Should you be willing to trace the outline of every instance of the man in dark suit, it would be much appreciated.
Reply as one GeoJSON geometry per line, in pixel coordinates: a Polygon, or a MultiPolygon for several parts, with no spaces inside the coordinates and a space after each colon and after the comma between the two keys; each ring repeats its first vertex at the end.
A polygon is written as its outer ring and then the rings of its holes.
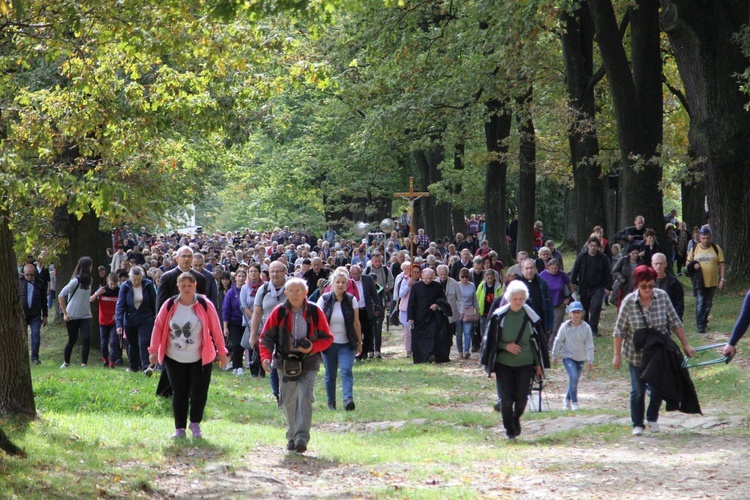
{"type": "Polygon", "coordinates": [[[359,293],[359,318],[361,326],[363,346],[362,353],[357,359],[361,360],[368,357],[373,358],[374,354],[373,329],[374,317],[374,306],[375,302],[378,298],[378,292],[374,281],[371,276],[363,274],[363,269],[356,265],[351,267],[350,272],[350,277],[357,286],[359,293]]]}
{"type": "Polygon", "coordinates": [[[184,272],[190,272],[195,276],[197,285],[197,292],[206,295],[207,284],[205,276],[203,274],[191,269],[193,258],[193,252],[191,248],[187,246],[183,246],[178,249],[176,258],[177,266],[162,275],[158,289],[157,296],[157,311],[170,298],[179,294],[179,290],[177,284],[177,278],[184,272]]]}
{"type": "Polygon", "coordinates": [[[206,278],[206,296],[219,311],[220,305],[216,303],[218,300],[218,289],[216,280],[213,274],[205,268],[205,258],[203,254],[199,252],[195,252],[193,255],[192,266],[192,270],[199,272],[206,278]]]}
{"type": "Polygon", "coordinates": [[[31,328],[31,359],[33,364],[40,364],[39,355],[41,327],[47,325],[48,312],[47,308],[46,291],[47,285],[38,275],[37,269],[34,264],[27,263],[23,267],[23,276],[20,277],[20,292],[26,323],[31,328]]]}

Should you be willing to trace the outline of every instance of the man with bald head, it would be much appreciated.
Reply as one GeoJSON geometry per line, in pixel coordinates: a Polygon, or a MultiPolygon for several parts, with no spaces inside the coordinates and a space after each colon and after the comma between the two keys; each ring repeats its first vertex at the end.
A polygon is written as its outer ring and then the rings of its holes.
{"type": "MultiPolygon", "coordinates": [[[[414,284],[410,292],[407,313],[408,322],[412,327],[412,350],[414,363],[434,362],[439,360],[436,357],[436,344],[439,344],[439,337],[443,329],[447,325],[452,312],[440,283],[435,281],[436,273],[430,267],[422,271],[421,281],[414,284]]],[[[439,361],[449,361],[443,359],[439,361]]]]}

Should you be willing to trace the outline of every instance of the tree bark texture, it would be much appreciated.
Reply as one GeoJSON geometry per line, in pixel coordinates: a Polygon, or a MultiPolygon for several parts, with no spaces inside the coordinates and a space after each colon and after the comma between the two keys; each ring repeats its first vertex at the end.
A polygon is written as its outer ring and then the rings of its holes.
{"type": "Polygon", "coordinates": [[[527,94],[518,100],[518,110],[516,117],[519,134],[519,216],[518,220],[519,224],[517,251],[524,250],[528,252],[530,256],[534,257],[533,238],[533,228],[536,218],[536,154],[535,131],[532,117],[530,113],[530,105],[534,90],[530,87],[527,94]]]}
{"type": "Polygon", "coordinates": [[[690,142],[698,158],[706,163],[706,192],[714,239],[722,245],[732,278],[750,278],[750,256],[745,250],[747,238],[750,233],[750,212],[747,208],[750,190],[750,113],[744,108],[749,98],[740,92],[735,74],[742,72],[750,63],[732,37],[750,18],[750,4],[745,0],[726,0],[721,2],[681,1],[665,1],[664,12],[670,16],[664,28],[667,32],[684,86],[691,113],[690,142]]]}
{"type": "Polygon", "coordinates": [[[571,208],[567,222],[576,229],[570,238],[566,232],[566,243],[571,243],[577,250],[587,240],[594,226],[599,225],[606,228],[605,187],[601,177],[601,166],[596,159],[599,153],[598,139],[594,123],[595,117],[595,101],[593,75],[593,51],[594,27],[588,4],[584,3],[574,14],[565,18],[566,30],[562,37],[562,46],[566,72],[566,81],[569,107],[572,117],[568,135],[574,184],[572,191],[571,208]]]}
{"type": "MultiPolygon", "coordinates": [[[[452,231],[449,235],[453,236],[459,232],[464,232],[466,228],[465,225],[465,214],[464,210],[456,207],[455,205],[451,204],[451,227],[452,231]]],[[[457,171],[464,171],[465,144],[463,142],[455,144],[454,153],[454,169],[457,171]]],[[[462,190],[462,186],[460,183],[456,183],[451,189],[451,194],[453,199],[460,197],[462,190]]],[[[454,240],[452,236],[450,240],[454,240]]]]}
{"type": "Polygon", "coordinates": [[[507,214],[506,210],[507,198],[506,192],[507,160],[508,147],[507,140],[510,135],[512,122],[512,117],[499,100],[491,100],[486,105],[489,115],[485,123],[485,135],[487,151],[496,155],[487,165],[485,189],[485,213],[487,225],[487,237],[490,247],[496,251],[501,261],[507,264],[511,261],[505,232],[507,214]]]}
{"type": "Polygon", "coordinates": [[[636,215],[643,215],[646,219],[646,225],[657,231],[657,236],[664,233],[662,195],[659,189],[662,170],[655,158],[662,139],[661,63],[659,45],[658,4],[657,0],[639,0],[637,7],[631,10],[631,42],[632,71],[620,35],[611,0],[590,0],[589,4],[596,32],[596,38],[607,75],[614,106],[621,160],[618,226],[623,227],[631,224],[636,215]]]}
{"type": "Polygon", "coordinates": [[[0,327],[0,416],[22,416],[34,418],[36,413],[30,369],[29,344],[19,289],[19,280],[13,244],[13,238],[9,223],[9,213],[3,209],[0,213],[0,254],[5,256],[0,265],[0,327]]]}

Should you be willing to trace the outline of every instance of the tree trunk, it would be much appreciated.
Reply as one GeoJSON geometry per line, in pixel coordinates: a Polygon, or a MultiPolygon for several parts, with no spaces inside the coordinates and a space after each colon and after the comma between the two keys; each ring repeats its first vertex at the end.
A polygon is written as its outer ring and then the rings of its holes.
{"type": "Polygon", "coordinates": [[[682,183],[681,186],[682,210],[682,219],[686,224],[688,232],[691,232],[693,227],[702,225],[706,223],[705,192],[705,181],[698,181],[690,184],[682,183]]]}
{"type": "MultiPolygon", "coordinates": [[[[428,227],[427,220],[429,209],[427,202],[427,198],[421,198],[414,203],[414,211],[412,224],[415,236],[420,228],[425,229],[425,233],[431,238],[435,236],[429,232],[428,227]]],[[[425,192],[429,183],[429,172],[430,174],[429,161],[425,151],[421,150],[414,153],[415,160],[419,174],[416,190],[425,192]]]]}
{"type": "MultiPolygon", "coordinates": [[[[431,209],[430,210],[428,219],[429,235],[432,241],[451,235],[451,225],[450,221],[451,209],[449,202],[438,202],[435,196],[429,196],[426,200],[431,209]]],[[[425,187],[424,191],[429,191],[429,185],[442,181],[442,171],[438,168],[445,158],[444,148],[440,147],[435,147],[431,151],[428,157],[429,165],[429,175],[428,183],[425,187]]]]}
{"type": "Polygon", "coordinates": [[[589,4],[597,35],[597,39],[613,99],[621,159],[618,223],[620,227],[630,225],[636,215],[643,215],[646,219],[647,226],[655,228],[657,235],[664,233],[662,197],[659,187],[661,179],[661,168],[655,160],[661,140],[662,121],[661,76],[661,63],[659,47],[658,2],[654,0],[639,0],[636,8],[631,9],[632,70],[622,43],[611,0],[590,0],[589,4]]]}
{"type": "MultiPolygon", "coordinates": [[[[580,247],[578,243],[579,220],[577,215],[572,217],[566,217],[562,242],[557,243],[556,246],[561,251],[569,251],[573,250],[577,251],[580,247]]],[[[577,193],[570,189],[566,191],[564,205],[565,214],[578,214],[578,200],[577,193]]]]}
{"type": "Polygon", "coordinates": [[[13,237],[9,224],[9,213],[3,209],[0,213],[0,254],[5,256],[0,265],[0,346],[0,416],[22,416],[34,418],[36,413],[30,369],[27,331],[19,290],[19,278],[13,245],[13,237]]]}
{"type": "MultiPolygon", "coordinates": [[[[664,1],[664,28],[668,35],[683,82],[691,114],[690,143],[699,159],[704,160],[706,165],[706,192],[714,239],[721,244],[733,278],[750,279],[750,256],[744,248],[750,229],[750,213],[747,209],[747,194],[750,190],[750,114],[745,107],[748,98],[739,91],[736,75],[747,69],[750,62],[732,38],[750,18],[750,4],[745,0],[727,0],[720,2],[707,2],[692,0],[664,1]]],[[[700,221],[690,221],[696,225],[700,221]]]]}
{"type": "Polygon", "coordinates": [[[532,229],[536,218],[536,164],[535,131],[529,107],[532,97],[532,88],[530,87],[526,95],[518,100],[518,110],[516,116],[520,139],[519,144],[519,215],[518,219],[519,225],[517,251],[526,250],[532,258],[534,254],[532,229]]]}
{"type": "MultiPolygon", "coordinates": [[[[454,238],[456,233],[465,231],[465,212],[462,208],[457,208],[455,204],[452,204],[451,209],[451,228],[452,230],[450,234],[452,241],[454,238]]],[[[457,171],[463,171],[464,169],[465,144],[463,142],[455,145],[454,154],[454,169],[457,171]]],[[[461,183],[457,183],[451,187],[452,198],[457,199],[461,196],[462,188],[461,183]]]]}
{"type": "Polygon", "coordinates": [[[566,229],[565,243],[570,243],[577,251],[588,238],[594,226],[600,225],[606,228],[605,187],[601,177],[601,166],[596,158],[599,153],[598,139],[594,125],[595,113],[595,102],[593,74],[593,50],[594,28],[588,6],[585,2],[573,15],[565,18],[566,30],[562,37],[563,54],[566,70],[566,79],[569,108],[573,116],[568,132],[572,169],[574,181],[570,211],[565,213],[573,215],[567,217],[576,233],[569,234],[566,229]]]}
{"type": "Polygon", "coordinates": [[[487,225],[487,237],[490,247],[496,250],[501,261],[507,264],[511,261],[505,231],[507,214],[506,209],[507,198],[506,193],[507,158],[508,148],[506,141],[510,135],[512,120],[512,116],[506,110],[504,104],[498,100],[491,100],[486,105],[489,115],[485,123],[485,135],[487,150],[496,156],[488,163],[486,174],[485,193],[485,213],[487,225]]]}

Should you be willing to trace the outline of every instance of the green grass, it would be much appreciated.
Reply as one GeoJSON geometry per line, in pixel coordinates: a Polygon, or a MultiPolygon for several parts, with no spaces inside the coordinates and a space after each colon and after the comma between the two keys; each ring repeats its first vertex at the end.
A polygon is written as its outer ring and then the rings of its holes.
{"type": "MultiPolygon", "coordinates": [[[[91,365],[82,371],[76,347],[71,369],[59,370],[66,334],[59,324],[43,330],[42,365],[31,368],[39,418],[30,422],[10,420],[0,423],[9,436],[29,453],[27,458],[0,456],[0,497],[147,497],[155,494],[154,476],[177,466],[201,478],[205,464],[216,462],[252,467],[254,450],[284,447],[284,414],[275,407],[267,380],[233,376],[226,372],[214,371],[203,426],[207,438],[201,442],[174,443],[168,438],[173,430],[170,401],[154,396],[157,377],[149,378],[120,369],[106,370],[96,365],[96,350],[92,348],[91,365]]],[[[387,474],[391,487],[376,487],[366,493],[396,498],[480,498],[470,479],[473,464],[498,463],[498,483],[504,474],[524,475],[533,473],[533,467],[521,459],[537,446],[546,455],[566,446],[583,447],[618,441],[628,431],[621,426],[599,425],[527,439],[508,447],[499,431],[499,415],[491,410],[496,386],[479,368],[454,369],[433,365],[415,365],[403,358],[357,364],[355,371],[356,412],[326,410],[322,369],[317,384],[312,444],[320,468],[354,466],[374,474],[387,474]]],[[[726,409],[727,414],[746,414],[750,408],[750,391],[744,390],[750,380],[742,352],[734,363],[691,370],[703,406],[726,409]]],[[[712,343],[727,339],[743,298],[739,288],[717,295],[710,327],[712,343]]],[[[610,382],[618,397],[627,398],[628,378],[626,371],[611,369],[612,338],[596,338],[596,376],[610,382]]],[[[686,289],[686,329],[694,347],[710,340],[695,334],[692,293],[686,289]]],[[[601,324],[603,333],[611,332],[615,315],[614,306],[604,310],[601,324]]],[[[525,421],[555,417],[555,413],[525,415],[525,421]]],[[[292,467],[306,460],[292,455],[285,462],[292,467]]],[[[747,435],[747,429],[732,429],[724,432],[747,435]]],[[[496,495],[513,496],[513,492],[498,490],[496,495]]],[[[598,412],[584,409],[583,414],[598,412]]]]}

